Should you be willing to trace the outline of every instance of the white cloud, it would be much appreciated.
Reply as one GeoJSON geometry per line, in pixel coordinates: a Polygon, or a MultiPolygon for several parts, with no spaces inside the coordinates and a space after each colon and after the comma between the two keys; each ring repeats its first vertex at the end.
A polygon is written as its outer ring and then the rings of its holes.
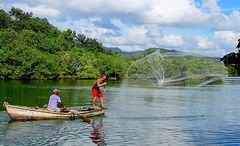
{"type": "Polygon", "coordinates": [[[217,3],[217,0],[204,0],[203,3],[202,7],[211,13],[221,13],[221,10],[217,3]]]}
{"type": "Polygon", "coordinates": [[[215,48],[204,50],[204,49],[192,51],[198,54],[205,55],[203,56],[216,57],[221,57],[225,55],[226,55],[227,51],[226,53],[226,50],[220,47],[215,47],[215,48]]]}
{"type": "MultiPolygon", "coordinates": [[[[62,14],[61,18],[75,17],[81,18],[98,17],[110,19],[124,19],[135,23],[142,24],[154,24],[172,26],[179,26],[206,25],[212,26],[213,30],[235,30],[239,29],[240,21],[240,16],[239,11],[235,11],[230,14],[232,15],[227,15],[222,12],[217,0],[204,0],[202,4],[198,4],[195,0],[182,0],[178,1],[174,0],[119,0],[79,0],[68,0],[70,1],[59,0],[43,1],[39,0],[34,3],[29,1],[24,0],[19,3],[14,3],[11,5],[19,7],[27,11],[32,11],[36,16],[45,17],[54,17],[58,16],[62,14]]],[[[8,4],[12,4],[9,1],[8,4]]]]}
{"type": "Polygon", "coordinates": [[[163,37],[163,33],[159,26],[155,25],[150,25],[146,26],[148,30],[148,34],[147,32],[148,37],[154,38],[158,38],[163,37]]]}
{"type": "Polygon", "coordinates": [[[28,6],[30,5],[18,3],[15,3],[11,5],[14,7],[21,8],[23,10],[29,12],[33,12],[34,16],[43,17],[56,17],[60,15],[60,11],[59,11],[56,9],[49,7],[45,5],[40,5],[32,7],[28,6]]]}
{"type": "Polygon", "coordinates": [[[108,33],[112,33],[113,34],[115,32],[110,29],[99,27],[98,27],[93,23],[97,21],[103,21],[99,18],[90,18],[88,19],[72,20],[68,20],[61,22],[54,22],[54,24],[58,27],[63,30],[70,29],[72,29],[78,33],[83,34],[89,37],[94,38],[100,39],[104,35],[108,33]]]}
{"type": "Polygon", "coordinates": [[[201,36],[197,36],[196,39],[197,43],[197,47],[199,48],[206,49],[210,49],[214,47],[214,46],[213,42],[210,41],[208,37],[201,36]]]}
{"type": "Polygon", "coordinates": [[[240,13],[239,11],[236,11],[232,12],[229,16],[223,15],[225,14],[220,14],[216,16],[212,19],[214,20],[213,25],[214,26],[216,30],[233,30],[237,31],[239,30],[240,22],[240,13]]]}
{"type": "Polygon", "coordinates": [[[182,25],[197,24],[206,22],[208,19],[208,15],[204,13],[201,9],[196,7],[194,1],[190,0],[183,0],[179,1],[173,0],[152,0],[152,1],[149,8],[144,10],[142,15],[146,22],[151,23],[155,23],[169,25],[182,25]]]}
{"type": "Polygon", "coordinates": [[[111,47],[118,47],[125,51],[132,51],[143,50],[150,47],[168,48],[172,48],[200,53],[203,55],[212,56],[222,56],[226,51],[227,47],[231,47],[228,45],[235,45],[236,41],[240,34],[232,31],[216,31],[212,38],[200,35],[194,38],[188,40],[181,35],[173,34],[166,35],[162,32],[161,28],[156,25],[129,25],[123,22],[119,19],[115,19],[111,21],[118,29],[118,30],[103,28],[94,24],[94,22],[99,21],[103,21],[99,18],[90,18],[88,19],[83,19],[75,21],[70,20],[60,23],[58,21],[58,25],[61,29],[74,28],[78,33],[82,33],[90,37],[96,38],[103,43],[104,46],[111,47]]]}
{"type": "Polygon", "coordinates": [[[159,26],[150,24],[148,25],[135,25],[131,26],[124,23],[121,20],[117,19],[110,21],[121,30],[119,30],[120,35],[112,37],[104,37],[107,38],[103,41],[108,44],[115,42],[116,45],[112,45],[114,46],[118,45],[119,46],[125,46],[126,49],[130,47],[126,47],[126,45],[130,46],[132,45],[136,49],[145,49],[149,47],[169,47],[171,48],[176,47],[174,48],[179,47],[183,45],[184,41],[182,37],[178,35],[164,35],[162,31],[159,26]]]}
{"type": "MultiPolygon", "coordinates": [[[[125,24],[120,20],[114,19],[116,20],[112,20],[112,24],[113,22],[119,29],[120,30],[116,30],[104,28],[97,26],[94,23],[93,18],[88,18],[90,19],[83,19],[75,21],[69,20],[65,21],[61,23],[57,22],[56,25],[60,28],[64,30],[68,29],[69,28],[76,28],[73,30],[76,30],[78,34],[79,33],[85,34],[85,35],[89,37],[96,38],[101,42],[102,42],[104,46],[110,47],[115,46],[119,47],[124,50],[127,51],[141,50],[145,49],[144,44],[147,39],[147,35],[146,37],[147,32],[146,28],[142,26],[129,26],[125,24]]],[[[96,18],[94,18],[94,20],[101,21],[103,21],[96,18]]]]}
{"type": "Polygon", "coordinates": [[[98,17],[92,17],[88,19],[92,22],[102,22],[102,19],[98,17]]]}
{"type": "Polygon", "coordinates": [[[130,0],[132,1],[126,0],[93,0],[95,1],[87,0],[69,0],[67,4],[70,7],[78,10],[82,12],[94,12],[105,13],[109,12],[116,13],[128,13],[135,12],[140,10],[146,6],[147,2],[146,0],[130,0]]]}
{"type": "Polygon", "coordinates": [[[158,38],[155,39],[155,42],[157,46],[162,47],[173,48],[182,47],[182,46],[184,43],[184,39],[179,35],[168,35],[158,38]]]}
{"type": "Polygon", "coordinates": [[[148,23],[171,25],[189,25],[203,23],[208,20],[208,14],[203,12],[200,8],[196,7],[196,3],[192,0],[183,0],[179,1],[173,0],[130,0],[132,1],[126,0],[97,0],[93,1],[85,0],[69,0],[66,6],[79,12],[80,13],[86,13],[96,15],[100,15],[104,17],[105,15],[110,16],[108,15],[115,16],[125,16],[125,18],[130,17],[136,19],[137,22],[142,23],[148,23]]]}
{"type": "Polygon", "coordinates": [[[174,48],[182,46],[184,42],[183,38],[179,35],[164,35],[160,27],[156,25],[128,25],[124,23],[120,20],[119,19],[115,19],[111,21],[119,30],[119,35],[115,36],[104,36],[102,40],[104,44],[115,46],[120,46],[125,47],[122,49],[127,50],[125,49],[129,48],[132,46],[134,48],[129,50],[135,50],[137,49],[142,50],[151,47],[163,47],[174,48]]]}
{"type": "Polygon", "coordinates": [[[233,48],[235,48],[237,44],[237,40],[240,38],[240,34],[239,32],[229,31],[216,31],[215,33],[214,31],[214,36],[216,40],[216,43],[224,47],[225,48],[232,48],[233,51],[233,48]]]}
{"type": "Polygon", "coordinates": [[[120,29],[124,30],[124,29],[128,27],[127,25],[123,23],[120,19],[118,19],[114,18],[116,19],[111,19],[110,22],[114,25],[120,29]]]}
{"type": "Polygon", "coordinates": [[[126,45],[131,46],[136,46],[136,45],[144,47],[145,44],[147,40],[147,29],[143,26],[132,26],[134,27],[128,26],[129,27],[124,26],[123,28],[120,28],[120,34],[117,36],[105,36],[105,38],[103,40],[104,43],[108,43],[108,44],[112,43],[116,44],[112,46],[114,46],[119,45],[117,46],[122,46],[126,45]]]}
{"type": "Polygon", "coordinates": [[[232,30],[236,31],[239,30],[240,22],[240,12],[235,10],[236,11],[231,11],[233,12],[229,14],[231,15],[227,15],[223,13],[221,8],[220,7],[217,2],[219,2],[216,0],[205,0],[203,3],[202,9],[206,11],[206,13],[209,13],[209,17],[208,24],[213,28],[211,29],[218,30],[232,30]]]}
{"type": "Polygon", "coordinates": [[[239,11],[234,11],[230,16],[226,15],[222,12],[217,0],[204,0],[202,4],[198,4],[195,0],[182,0],[178,1],[174,0],[111,0],[68,0],[70,1],[59,0],[43,1],[39,0],[35,2],[24,0],[18,3],[11,3],[6,1],[5,4],[10,4],[13,6],[15,6],[27,11],[32,11],[36,16],[45,17],[54,17],[58,16],[62,14],[61,18],[73,17],[86,17],[84,18],[93,17],[102,17],[110,19],[123,19],[133,21],[137,23],[144,24],[153,24],[179,26],[186,26],[208,24],[214,29],[220,30],[224,29],[225,30],[235,30],[239,29],[240,22],[240,18],[239,11]]]}

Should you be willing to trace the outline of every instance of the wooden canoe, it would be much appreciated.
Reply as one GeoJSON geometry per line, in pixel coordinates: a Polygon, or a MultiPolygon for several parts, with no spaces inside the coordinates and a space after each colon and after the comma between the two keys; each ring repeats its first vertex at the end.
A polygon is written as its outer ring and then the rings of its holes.
{"type": "Polygon", "coordinates": [[[101,110],[101,109],[94,110],[88,106],[89,107],[85,106],[72,108],[71,107],[69,112],[60,112],[48,110],[45,108],[41,108],[29,107],[25,106],[11,105],[6,102],[5,101],[3,105],[7,112],[11,120],[47,120],[66,119],[71,119],[80,118],[79,115],[85,117],[91,117],[95,116],[102,115],[105,113],[105,110],[101,110]]]}

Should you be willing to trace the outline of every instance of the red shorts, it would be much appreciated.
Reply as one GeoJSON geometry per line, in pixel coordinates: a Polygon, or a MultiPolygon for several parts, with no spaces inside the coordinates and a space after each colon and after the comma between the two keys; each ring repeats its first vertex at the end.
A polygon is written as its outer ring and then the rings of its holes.
{"type": "Polygon", "coordinates": [[[103,96],[101,90],[98,90],[93,87],[92,89],[92,93],[94,97],[97,97],[102,98],[103,96]]]}

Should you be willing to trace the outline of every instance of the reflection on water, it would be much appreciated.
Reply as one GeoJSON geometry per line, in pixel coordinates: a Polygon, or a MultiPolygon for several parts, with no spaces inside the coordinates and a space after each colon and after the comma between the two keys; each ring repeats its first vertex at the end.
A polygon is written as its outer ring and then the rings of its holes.
{"type": "Polygon", "coordinates": [[[91,128],[92,127],[88,124],[79,120],[53,120],[51,121],[30,121],[20,122],[22,121],[11,122],[5,125],[7,126],[2,130],[6,131],[3,134],[3,144],[6,145],[79,145],[83,144],[88,145],[92,143],[88,139],[89,130],[90,132],[91,128]]]}
{"type": "Polygon", "coordinates": [[[4,137],[5,142],[12,145],[37,145],[42,144],[40,145],[48,144],[57,145],[61,137],[62,133],[60,129],[57,128],[62,127],[63,123],[63,121],[46,121],[42,122],[36,121],[27,121],[23,122],[19,121],[14,121],[16,122],[11,122],[7,125],[6,130],[4,137]],[[51,140],[50,137],[49,137],[51,134],[51,140]]]}
{"type": "Polygon", "coordinates": [[[98,120],[93,120],[92,125],[92,130],[90,138],[92,141],[94,143],[100,146],[106,145],[105,141],[104,140],[104,133],[103,128],[104,130],[104,124],[102,119],[98,120]]]}

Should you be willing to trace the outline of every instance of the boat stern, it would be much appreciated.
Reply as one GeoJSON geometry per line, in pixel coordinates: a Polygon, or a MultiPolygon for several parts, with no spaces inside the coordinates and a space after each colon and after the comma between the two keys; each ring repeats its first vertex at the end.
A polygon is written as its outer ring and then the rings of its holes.
{"type": "Polygon", "coordinates": [[[3,108],[6,109],[7,105],[9,105],[9,103],[8,102],[4,102],[3,104],[3,108]]]}

